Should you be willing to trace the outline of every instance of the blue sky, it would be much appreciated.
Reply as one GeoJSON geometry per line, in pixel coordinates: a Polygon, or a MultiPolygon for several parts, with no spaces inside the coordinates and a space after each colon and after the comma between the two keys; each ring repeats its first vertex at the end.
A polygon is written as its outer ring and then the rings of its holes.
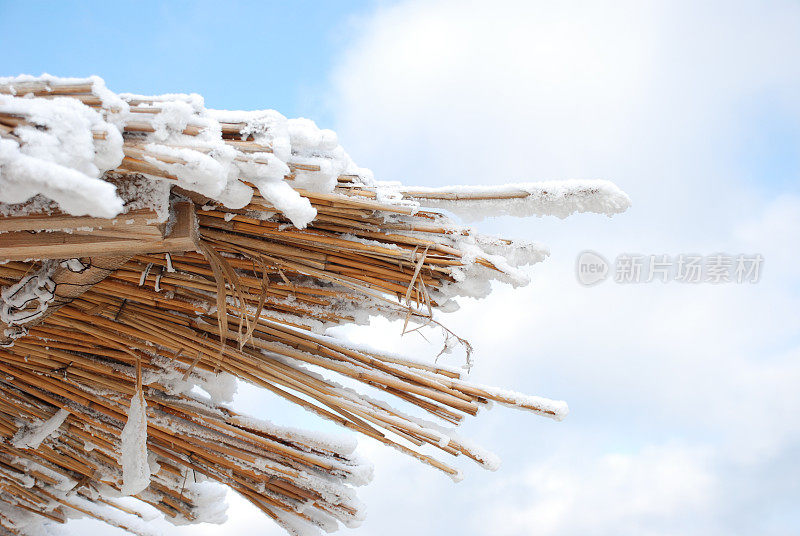
{"type": "MultiPolygon", "coordinates": [[[[3,74],[38,74],[44,72],[61,76],[84,76],[100,73],[112,90],[146,94],[196,92],[204,96],[209,107],[228,109],[274,108],[289,117],[310,117],[324,128],[335,128],[335,111],[331,109],[331,74],[347,47],[357,39],[369,14],[394,2],[374,0],[352,0],[337,2],[286,2],[272,1],[188,2],[129,1],[111,2],[18,2],[4,0],[0,2],[0,46],[5,52],[0,63],[3,74]]],[[[741,105],[750,133],[738,146],[729,149],[736,152],[756,191],[798,190],[798,182],[792,180],[800,171],[800,160],[795,149],[800,142],[800,123],[794,115],[786,113],[786,102],[793,96],[781,93],[744,95],[741,105]]]]}
{"type": "MultiPolygon", "coordinates": [[[[358,492],[369,511],[361,534],[567,535],[786,535],[799,533],[800,413],[800,268],[795,248],[800,239],[800,61],[800,5],[793,1],[738,1],[590,2],[411,0],[399,2],[241,3],[0,3],[0,73],[100,74],[115,92],[201,92],[209,106],[223,108],[274,108],[288,116],[306,116],[338,132],[344,149],[379,178],[429,185],[577,178],[610,178],[626,190],[635,203],[627,213],[609,220],[585,214],[568,220],[501,218],[475,224],[482,231],[549,244],[552,257],[532,270],[532,285],[518,290],[500,286],[486,301],[463,300],[462,310],[444,319],[455,331],[469,335],[477,354],[472,379],[569,401],[571,415],[561,424],[498,408],[467,424],[463,434],[500,453],[505,465],[495,474],[464,464],[465,481],[457,485],[410,460],[362,439],[359,449],[376,463],[376,481],[358,492]],[[603,284],[585,289],[574,280],[575,257],[590,248],[611,259],[621,253],[762,253],[766,261],[758,285],[603,284]]],[[[420,357],[437,353],[420,339],[399,339],[400,326],[377,319],[370,328],[343,329],[353,339],[420,357]]],[[[224,528],[176,529],[165,534],[281,534],[253,509],[232,496],[231,520],[224,528]]],[[[281,424],[323,425],[275,401],[242,388],[241,406],[281,424]]],[[[78,534],[111,534],[93,524],[72,524],[78,534]]]]}
{"type": "Polygon", "coordinates": [[[274,108],[291,117],[314,116],[323,124],[330,121],[323,106],[329,69],[354,32],[358,31],[350,17],[371,8],[375,1],[307,2],[280,2],[276,1],[186,2],[131,1],[109,2],[19,2],[3,0],[0,5],[0,46],[4,52],[0,65],[4,74],[48,72],[59,76],[84,76],[100,73],[112,90],[146,94],[195,92],[203,95],[209,107],[240,109],[274,108]]]}

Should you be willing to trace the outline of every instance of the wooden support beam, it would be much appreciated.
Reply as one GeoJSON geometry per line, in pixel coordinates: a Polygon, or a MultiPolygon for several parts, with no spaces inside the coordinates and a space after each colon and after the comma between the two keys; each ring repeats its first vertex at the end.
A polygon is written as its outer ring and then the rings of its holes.
{"type": "Polygon", "coordinates": [[[100,229],[142,229],[146,228],[157,230],[157,220],[158,216],[154,210],[135,210],[110,219],[82,216],[72,216],[64,213],[48,214],[41,213],[24,216],[18,216],[0,217],[0,232],[25,231],[47,231],[70,230],[85,228],[100,229]]]}
{"type": "Polygon", "coordinates": [[[156,226],[143,225],[136,219],[142,216],[128,218],[124,215],[114,219],[105,220],[97,218],[76,218],[70,221],[68,216],[57,217],[51,222],[41,216],[27,217],[27,224],[22,217],[0,219],[0,230],[10,230],[0,235],[0,260],[55,259],[64,259],[89,256],[93,257],[143,254],[165,252],[183,252],[196,250],[197,236],[197,226],[193,203],[185,202],[175,204],[175,222],[169,235],[164,237],[156,226]],[[88,220],[96,222],[93,230],[86,230],[88,220]],[[70,232],[63,231],[66,227],[74,230],[70,232]],[[130,224],[123,223],[131,219],[135,220],[130,224]],[[12,232],[12,228],[21,229],[12,232]]]}

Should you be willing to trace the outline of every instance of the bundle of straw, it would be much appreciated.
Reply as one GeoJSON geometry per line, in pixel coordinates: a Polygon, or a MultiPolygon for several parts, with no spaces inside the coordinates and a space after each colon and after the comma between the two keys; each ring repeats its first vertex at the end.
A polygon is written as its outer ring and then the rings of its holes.
{"type": "MultiPolygon", "coordinates": [[[[169,198],[192,201],[198,225],[196,251],[119,255],[110,260],[82,257],[80,250],[55,275],[51,260],[0,263],[0,287],[41,284],[37,300],[17,306],[17,327],[0,352],[0,527],[11,533],[25,532],[38,518],[60,523],[73,516],[91,516],[138,534],[147,534],[146,514],[116,499],[131,494],[176,523],[217,521],[206,479],[229,486],[295,535],[314,527],[329,531],[341,524],[356,526],[363,517],[351,488],[368,482],[371,469],[353,453],[353,445],[324,439],[234,412],[218,390],[231,377],[263,388],[323,418],[381,442],[458,480],[462,473],[439,456],[464,456],[495,470],[496,457],[456,435],[454,427],[494,401],[561,421],[567,411],[564,403],[471,384],[462,370],[360,347],[325,334],[327,327],[366,322],[371,314],[402,320],[404,333],[428,327],[442,331],[446,350],[460,345],[470,361],[471,345],[441,323],[435,311],[452,307],[452,296],[485,293],[492,278],[520,285],[528,281],[517,266],[541,261],[548,252],[540,246],[486,238],[452,222],[443,212],[422,207],[426,199],[466,202],[536,197],[538,211],[547,192],[528,189],[464,195],[401,190],[370,181],[346,166],[323,134],[304,151],[284,151],[277,136],[246,121],[227,121],[197,105],[185,120],[165,126],[159,115],[176,104],[173,99],[110,95],[97,80],[62,82],[45,79],[0,82],[0,93],[46,99],[69,98],[100,111],[123,132],[123,161],[104,176],[119,186],[146,181],[167,181],[169,198]],[[247,199],[237,207],[186,179],[195,164],[220,155],[220,144],[231,149],[224,158],[238,170],[235,183],[248,188],[247,199]],[[258,169],[288,168],[279,181],[312,210],[309,220],[258,169]],[[90,273],[78,285],[62,272],[73,268],[90,273]],[[333,173],[333,183],[325,189],[318,182],[333,173]],[[125,444],[137,436],[142,444],[125,444]],[[198,394],[197,386],[214,396],[198,394]]],[[[574,189],[559,198],[560,210],[620,211],[625,205],[601,187],[574,189]]],[[[27,114],[0,108],[0,136],[24,145],[19,128],[49,126],[27,114]]],[[[110,133],[101,129],[91,133],[94,140],[104,141],[110,133]]],[[[24,207],[14,206],[5,213],[24,214],[24,207]]]]}

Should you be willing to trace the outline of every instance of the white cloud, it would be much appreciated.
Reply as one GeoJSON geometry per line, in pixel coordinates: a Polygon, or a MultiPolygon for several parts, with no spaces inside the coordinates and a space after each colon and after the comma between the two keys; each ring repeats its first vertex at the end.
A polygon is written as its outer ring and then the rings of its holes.
{"type": "MultiPolygon", "coordinates": [[[[527,534],[670,534],[791,533],[798,521],[784,501],[798,498],[793,486],[800,472],[796,454],[800,444],[800,426],[794,417],[800,409],[800,347],[797,340],[798,292],[786,292],[800,274],[800,269],[785,252],[800,231],[800,198],[783,198],[767,206],[761,216],[739,226],[730,242],[744,248],[757,246],[767,260],[764,277],[758,285],[701,286],[649,285],[625,288],[610,282],[589,290],[578,286],[572,271],[573,256],[559,255],[535,271],[535,283],[524,291],[500,287],[488,300],[465,301],[462,311],[448,318],[451,327],[470,336],[479,356],[473,379],[569,400],[572,412],[564,423],[554,423],[500,408],[479,416],[462,432],[503,455],[504,465],[498,473],[487,473],[463,463],[468,478],[457,486],[393,452],[369,444],[367,454],[376,461],[377,480],[360,494],[370,509],[364,532],[436,534],[449,529],[464,534],[522,535],[527,534]]],[[[436,353],[423,341],[399,336],[400,326],[380,320],[370,328],[350,330],[359,340],[395,350],[401,346],[415,356],[436,353]]],[[[565,248],[575,254],[579,239],[565,248]]]]}
{"type": "Polygon", "coordinates": [[[647,447],[634,454],[609,454],[594,460],[553,460],[531,467],[519,476],[508,479],[486,496],[490,514],[473,516],[485,534],[505,535],[534,534],[544,536],[562,534],[708,534],[704,525],[687,526],[685,513],[695,516],[710,506],[715,480],[707,466],[707,452],[673,444],[659,447],[647,447]],[[685,516],[676,516],[675,512],[683,512],[685,516]]]}
{"type": "MultiPolygon", "coordinates": [[[[791,179],[765,175],[781,163],[765,162],[758,183],[743,168],[753,141],[774,117],[754,113],[768,107],[799,125],[800,66],[785,54],[800,46],[800,7],[787,1],[766,4],[473,2],[407,2],[381,9],[358,24],[359,37],[334,76],[340,138],[357,161],[374,169],[378,177],[414,184],[482,183],[561,178],[610,178],[626,189],[635,202],[631,212],[613,220],[584,216],[565,221],[499,219],[479,225],[484,230],[547,242],[554,254],[534,271],[532,286],[522,290],[500,289],[486,301],[465,302],[461,312],[448,318],[449,325],[470,336],[477,349],[476,381],[500,384],[570,401],[572,412],[566,422],[554,426],[500,410],[479,417],[465,432],[504,455],[504,469],[488,477],[469,470],[466,483],[447,489],[431,473],[428,488],[404,461],[380,460],[398,480],[378,481],[362,495],[373,510],[364,529],[392,534],[433,534],[449,526],[463,534],[488,534],[491,519],[493,534],[666,534],[789,533],[800,523],[781,500],[800,468],[790,454],[800,448],[800,428],[793,417],[800,408],[800,342],[797,338],[800,268],[794,246],[800,237],[800,200],[774,190],[791,179]],[[585,247],[613,257],[619,253],[762,253],[767,259],[758,285],[619,285],[609,282],[592,289],[581,288],[574,279],[574,258],[585,247]],[[415,517],[396,522],[392,512],[400,496],[415,517]]],[[[395,349],[402,344],[418,355],[422,347],[391,337],[396,326],[380,323],[359,336],[395,349]]]]}
{"type": "Polygon", "coordinates": [[[634,213],[647,206],[648,213],[688,232],[695,218],[675,218],[682,213],[699,215],[715,230],[741,212],[721,201],[712,212],[718,217],[713,222],[703,214],[712,195],[752,204],[737,168],[759,128],[748,117],[765,98],[775,106],[796,113],[798,106],[791,90],[800,84],[800,66],[788,59],[785,52],[800,47],[800,8],[794,3],[747,4],[676,2],[438,2],[407,2],[382,10],[357,26],[359,38],[335,74],[337,126],[341,139],[356,160],[374,168],[378,176],[410,183],[439,184],[553,178],[613,178],[634,197],[634,213]]]}

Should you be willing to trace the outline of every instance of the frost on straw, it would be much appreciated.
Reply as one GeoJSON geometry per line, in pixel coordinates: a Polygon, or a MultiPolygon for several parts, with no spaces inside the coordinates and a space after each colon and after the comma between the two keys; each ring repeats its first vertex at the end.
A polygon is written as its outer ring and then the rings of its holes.
{"type": "MultiPolygon", "coordinates": [[[[0,224],[61,221],[61,240],[76,245],[63,260],[0,260],[0,423],[0,531],[41,534],[72,517],[90,517],[139,535],[151,535],[154,511],[174,525],[225,521],[225,489],[233,490],[290,533],[307,535],[360,525],[366,515],[355,489],[371,481],[374,467],[357,453],[355,435],[368,437],[459,482],[469,472],[455,462],[467,459],[488,470],[499,470],[500,458],[458,433],[460,423],[496,405],[522,409],[560,422],[569,413],[565,402],[472,383],[466,378],[474,351],[467,340],[447,327],[443,315],[457,310],[461,297],[488,297],[494,280],[517,287],[530,283],[529,268],[550,256],[546,245],[482,235],[454,220],[501,216],[567,216],[574,213],[618,214],[630,205],[628,197],[611,182],[582,180],[434,188],[383,183],[352,162],[334,134],[305,119],[288,119],[276,111],[211,110],[196,93],[149,96],[111,92],[99,78],[65,79],[44,75],[0,79],[0,224]],[[367,323],[376,316],[398,321],[405,336],[438,334],[444,345],[428,359],[379,350],[330,335],[330,327],[367,323]],[[170,235],[178,202],[196,219],[196,250],[150,250],[111,257],[86,256],[79,244],[150,233],[170,235]],[[340,427],[351,435],[337,436],[280,425],[281,415],[266,406],[253,416],[236,411],[233,402],[239,381],[249,383],[340,427]],[[107,218],[88,227],[69,224],[86,215],[107,218]]],[[[24,234],[23,239],[47,242],[51,230],[24,234]]]]}

